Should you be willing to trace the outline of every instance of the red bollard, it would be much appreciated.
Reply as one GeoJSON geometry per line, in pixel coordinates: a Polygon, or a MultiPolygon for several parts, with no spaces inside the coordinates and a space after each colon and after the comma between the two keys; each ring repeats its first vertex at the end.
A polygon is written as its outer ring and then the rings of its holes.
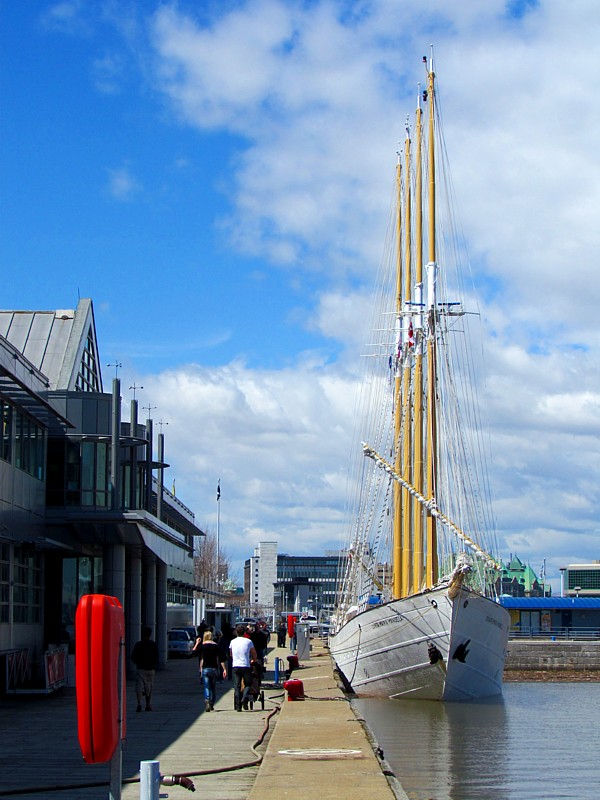
{"type": "Polygon", "coordinates": [[[303,682],[298,679],[292,679],[285,681],[283,685],[285,690],[288,692],[288,701],[292,701],[303,700],[305,699],[303,686],[303,682]]]}

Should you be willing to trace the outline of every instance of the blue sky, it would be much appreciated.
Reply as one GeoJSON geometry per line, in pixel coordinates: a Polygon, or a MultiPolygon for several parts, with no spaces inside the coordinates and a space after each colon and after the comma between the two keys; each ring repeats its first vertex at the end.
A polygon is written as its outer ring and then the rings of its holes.
{"type": "MultiPolygon", "coordinates": [[[[593,0],[522,2],[361,2],[163,2],[124,0],[0,1],[0,262],[3,276],[2,308],[74,308],[79,296],[93,298],[103,365],[120,361],[126,407],[132,383],[145,387],[136,396],[165,422],[171,476],[201,525],[215,529],[215,482],[222,482],[222,540],[238,567],[259,540],[279,540],[281,552],[317,554],[335,545],[342,530],[346,469],[366,294],[382,252],[396,153],[422,74],[421,58],[434,41],[455,191],[489,338],[485,377],[502,556],[515,552],[537,570],[545,557],[554,578],[560,565],[598,558],[599,417],[597,317],[600,185],[597,139],[600,122],[600,63],[592,48],[600,27],[600,9],[593,0]]],[[[106,387],[115,371],[104,368],[106,387]]]]}

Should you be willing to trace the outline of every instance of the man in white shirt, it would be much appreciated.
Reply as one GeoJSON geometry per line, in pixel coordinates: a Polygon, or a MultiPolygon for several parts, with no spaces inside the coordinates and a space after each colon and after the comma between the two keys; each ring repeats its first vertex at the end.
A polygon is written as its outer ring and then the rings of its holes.
{"type": "Polygon", "coordinates": [[[236,627],[236,638],[232,639],[230,646],[230,653],[232,665],[232,674],[234,689],[234,707],[236,711],[241,711],[243,707],[246,711],[248,708],[248,695],[250,691],[252,675],[251,662],[257,659],[257,653],[251,640],[245,636],[246,627],[241,624],[236,627]],[[244,686],[242,695],[242,681],[244,686]]]}

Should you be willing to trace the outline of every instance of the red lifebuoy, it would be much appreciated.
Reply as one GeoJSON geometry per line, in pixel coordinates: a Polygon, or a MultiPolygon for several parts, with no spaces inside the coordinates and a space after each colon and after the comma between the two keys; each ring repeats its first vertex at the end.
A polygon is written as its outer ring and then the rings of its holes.
{"type": "Polygon", "coordinates": [[[117,598],[104,595],[83,595],[76,610],[75,629],[76,657],[75,667],[78,726],[78,737],[84,760],[88,763],[101,763],[110,761],[119,742],[120,730],[120,716],[122,716],[122,735],[125,736],[125,665],[123,641],[125,628],[123,608],[117,598]],[[122,687],[122,707],[119,715],[119,679],[122,687]]]}

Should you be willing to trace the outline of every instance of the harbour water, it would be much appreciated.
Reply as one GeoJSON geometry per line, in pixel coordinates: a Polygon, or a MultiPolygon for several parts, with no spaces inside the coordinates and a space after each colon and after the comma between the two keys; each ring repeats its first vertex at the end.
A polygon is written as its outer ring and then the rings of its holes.
{"type": "Polygon", "coordinates": [[[352,701],[358,716],[365,719],[391,767],[411,800],[596,800],[600,795],[600,772],[598,768],[598,721],[600,717],[600,683],[569,683],[523,682],[504,684],[504,698],[469,704],[361,699],[352,701]]]}

